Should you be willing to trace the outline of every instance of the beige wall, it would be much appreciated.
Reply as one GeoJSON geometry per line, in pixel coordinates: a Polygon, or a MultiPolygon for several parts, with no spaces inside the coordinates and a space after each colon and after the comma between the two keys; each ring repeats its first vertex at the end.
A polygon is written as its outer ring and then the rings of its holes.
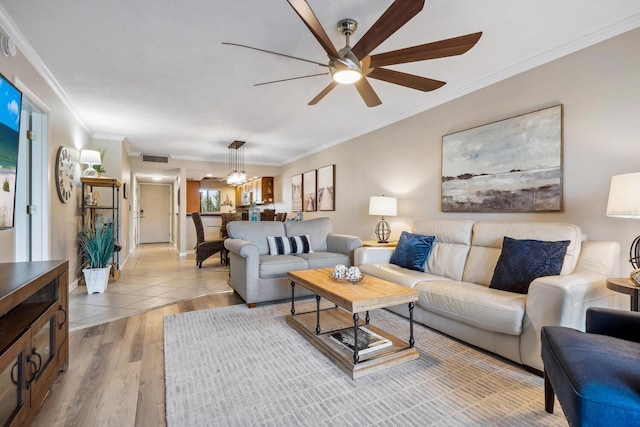
{"type": "MultiPolygon", "coordinates": [[[[92,141],[92,148],[98,150],[104,149],[103,163],[104,176],[114,178],[121,182],[119,197],[119,243],[122,247],[120,254],[120,268],[125,263],[130,251],[130,237],[131,229],[130,225],[131,221],[130,214],[131,192],[132,188],[131,186],[129,158],[125,148],[126,141],[119,137],[95,137],[92,141]],[[125,183],[129,194],[129,198],[125,200],[123,192],[125,183]]],[[[111,197],[111,190],[105,189],[97,189],[107,197],[111,197]]]]}
{"type": "Polygon", "coordinates": [[[401,231],[410,229],[411,222],[418,218],[445,218],[485,220],[568,222],[578,224],[591,240],[617,240],[622,246],[621,273],[631,270],[626,257],[630,243],[640,232],[640,221],[604,217],[611,175],[640,171],[640,56],[637,48],[640,44],[640,30],[636,30],[529,71],[415,116],[284,166],[282,176],[285,197],[290,200],[290,180],[292,175],[336,163],[336,212],[305,213],[305,218],[332,216],[335,231],[356,234],[365,239],[374,239],[373,230],[378,219],[368,216],[368,196],[382,194],[398,197],[398,217],[391,218],[392,238],[397,238],[401,231]],[[440,212],[441,140],[443,135],[558,104],[564,104],[564,213],[481,214],[453,213],[448,214],[440,212]]]}
{"type": "MultiPolygon", "coordinates": [[[[80,216],[80,191],[76,191],[76,197],[64,205],[58,198],[53,174],[56,154],[58,149],[61,145],[67,146],[71,149],[74,159],[79,159],[79,150],[90,145],[90,139],[89,135],[35,69],[19,51],[16,57],[6,57],[0,54],[0,71],[10,80],[15,82],[16,77],[33,93],[49,112],[48,117],[49,128],[48,133],[49,148],[48,153],[48,173],[50,205],[42,208],[46,210],[51,218],[50,227],[51,259],[70,259],[70,282],[74,282],[80,269],[77,254],[76,234],[80,216]]],[[[1,231],[0,236],[0,245],[3,249],[0,256],[0,262],[13,262],[13,231],[1,231]]],[[[81,169],[80,165],[76,164],[76,184],[79,189],[81,169]]]]}

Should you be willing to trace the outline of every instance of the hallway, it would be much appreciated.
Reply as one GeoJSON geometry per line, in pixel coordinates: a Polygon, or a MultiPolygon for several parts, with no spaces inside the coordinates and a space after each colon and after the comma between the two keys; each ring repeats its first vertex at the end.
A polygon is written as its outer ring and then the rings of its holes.
{"type": "Polygon", "coordinates": [[[76,330],[130,316],[173,303],[206,295],[226,293],[233,293],[232,288],[227,284],[228,274],[228,267],[221,265],[219,255],[214,255],[204,261],[203,268],[197,268],[194,255],[190,254],[185,258],[180,258],[177,249],[169,243],[140,244],[129,257],[117,282],[110,282],[104,294],[87,294],[85,286],[79,286],[70,294],[69,303],[70,331],[76,330]]]}

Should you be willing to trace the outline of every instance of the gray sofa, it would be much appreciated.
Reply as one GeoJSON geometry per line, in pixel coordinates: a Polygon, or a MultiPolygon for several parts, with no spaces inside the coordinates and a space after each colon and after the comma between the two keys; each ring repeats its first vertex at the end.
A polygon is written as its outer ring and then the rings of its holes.
{"type": "MultiPolygon", "coordinates": [[[[230,253],[230,285],[245,301],[251,307],[255,307],[257,303],[279,300],[291,297],[291,286],[286,274],[290,271],[330,267],[340,264],[352,265],[354,250],[362,246],[360,237],[332,233],[331,218],[318,218],[306,221],[289,221],[285,222],[263,221],[254,222],[248,221],[233,221],[226,226],[229,238],[225,240],[225,247],[230,253]],[[308,234],[312,252],[283,255],[271,255],[267,237],[272,236],[303,236],[308,234]]],[[[296,297],[312,294],[298,285],[295,289],[296,297]]]]}
{"type": "MultiPolygon", "coordinates": [[[[584,330],[586,309],[590,307],[629,308],[629,297],[607,289],[606,278],[618,276],[620,246],[615,242],[587,241],[578,226],[570,224],[528,222],[478,222],[459,220],[421,220],[413,222],[412,233],[435,237],[435,243],[421,273],[389,263],[395,248],[364,247],[355,251],[355,263],[365,275],[375,276],[417,290],[419,299],[414,310],[415,321],[526,366],[542,371],[540,332],[543,326],[556,325],[584,330]],[[504,236],[520,239],[551,241],[566,240],[570,242],[559,275],[542,277],[532,281],[526,294],[515,293],[489,287],[501,252],[504,236]]],[[[409,313],[405,306],[395,306],[391,310],[408,317],[409,313]]]]}

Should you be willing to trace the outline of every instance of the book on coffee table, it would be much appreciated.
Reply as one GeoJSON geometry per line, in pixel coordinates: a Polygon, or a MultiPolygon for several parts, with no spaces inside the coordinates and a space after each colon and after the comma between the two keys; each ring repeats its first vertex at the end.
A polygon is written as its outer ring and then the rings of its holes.
{"type": "MultiPolygon", "coordinates": [[[[383,337],[362,326],[358,327],[358,352],[361,355],[387,347],[391,346],[392,342],[390,340],[383,337]]],[[[331,334],[330,338],[352,352],[354,351],[354,332],[353,328],[349,328],[331,334]]]]}

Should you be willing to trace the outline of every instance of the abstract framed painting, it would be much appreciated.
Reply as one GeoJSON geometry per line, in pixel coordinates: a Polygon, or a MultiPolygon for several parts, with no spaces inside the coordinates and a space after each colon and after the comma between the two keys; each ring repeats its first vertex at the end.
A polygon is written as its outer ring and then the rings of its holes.
{"type": "Polygon", "coordinates": [[[297,212],[302,211],[302,174],[298,174],[291,177],[292,190],[292,211],[297,212]]]}
{"type": "Polygon", "coordinates": [[[335,169],[335,165],[328,165],[317,170],[318,174],[317,179],[317,207],[319,211],[335,211],[335,181],[334,177],[335,169]]]}
{"type": "Polygon", "coordinates": [[[316,196],[317,198],[316,191],[317,186],[316,179],[316,169],[303,173],[303,211],[308,212],[317,211],[316,196]]]}
{"type": "Polygon", "coordinates": [[[442,142],[442,212],[557,212],[563,210],[562,151],[562,104],[444,136],[442,142]]]}

